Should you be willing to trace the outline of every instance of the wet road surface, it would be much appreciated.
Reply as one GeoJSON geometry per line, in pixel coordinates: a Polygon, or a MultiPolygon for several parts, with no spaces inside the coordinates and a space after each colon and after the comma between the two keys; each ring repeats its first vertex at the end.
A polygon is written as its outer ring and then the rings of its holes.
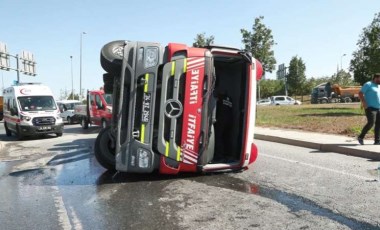
{"type": "Polygon", "coordinates": [[[85,131],[78,125],[66,125],[63,137],[50,136],[19,141],[14,137],[5,137],[2,123],[0,123],[0,140],[6,145],[0,153],[0,217],[1,229],[380,229],[380,182],[374,181],[377,177],[376,170],[378,163],[364,159],[267,142],[257,141],[260,152],[259,160],[249,170],[238,173],[168,176],[159,175],[113,174],[103,169],[96,161],[93,155],[93,144],[99,129],[94,127],[85,131]]]}

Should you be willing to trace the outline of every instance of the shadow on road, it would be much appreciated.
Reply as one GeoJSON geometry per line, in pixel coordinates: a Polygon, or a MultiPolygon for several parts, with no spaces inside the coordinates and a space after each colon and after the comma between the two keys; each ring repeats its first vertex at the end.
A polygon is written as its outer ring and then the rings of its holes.
{"type": "Polygon", "coordinates": [[[0,140],[6,142],[26,141],[37,140],[50,139],[59,138],[54,134],[48,134],[33,136],[27,136],[25,137],[21,140],[19,140],[16,135],[12,133],[12,136],[8,136],[4,134],[0,135],[0,140]]]}
{"type": "Polygon", "coordinates": [[[53,148],[47,149],[49,151],[58,152],[58,155],[57,155],[47,163],[48,166],[52,166],[69,163],[86,159],[91,157],[93,150],[93,144],[95,140],[94,138],[89,138],[85,139],[78,139],[71,142],[62,143],[60,144],[56,144],[53,148]]]}
{"type": "Polygon", "coordinates": [[[102,127],[96,126],[91,126],[87,129],[83,129],[80,125],[71,125],[65,124],[65,126],[64,133],[71,134],[79,134],[77,133],[84,134],[96,134],[100,132],[101,128],[102,127]]]}
{"type": "Polygon", "coordinates": [[[165,181],[183,179],[196,178],[204,176],[200,173],[184,173],[177,175],[167,175],[159,174],[158,172],[154,172],[149,174],[147,174],[125,173],[108,170],[101,175],[99,177],[96,182],[97,185],[109,184],[122,183],[141,182],[142,181],[165,181]]]}

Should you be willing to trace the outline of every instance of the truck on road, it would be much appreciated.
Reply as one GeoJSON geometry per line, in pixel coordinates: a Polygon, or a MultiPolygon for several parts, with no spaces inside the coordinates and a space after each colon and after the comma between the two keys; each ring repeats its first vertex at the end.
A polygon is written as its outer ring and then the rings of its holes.
{"type": "Polygon", "coordinates": [[[220,46],[210,46],[201,48],[189,47],[183,44],[173,43],[166,45],[150,42],[115,41],[107,44],[101,50],[101,65],[107,73],[103,76],[104,88],[113,91],[113,113],[110,127],[101,130],[97,137],[94,148],[96,158],[101,165],[110,170],[137,173],[149,173],[156,171],[165,174],[177,174],[183,172],[206,172],[245,169],[256,160],[258,152],[254,140],[254,133],[256,106],[256,82],[261,78],[263,70],[260,62],[253,58],[250,53],[235,48],[220,46]]]}
{"type": "Polygon", "coordinates": [[[91,125],[95,125],[100,126],[105,129],[110,123],[112,115],[112,94],[105,94],[104,90],[100,90],[93,90],[87,92],[87,97],[86,104],[78,105],[74,106],[74,113],[75,117],[79,120],[81,125],[83,129],[87,129],[91,125]]]}
{"type": "Polygon", "coordinates": [[[319,85],[313,88],[311,95],[311,102],[312,104],[316,104],[321,103],[319,104],[332,103],[343,103],[358,102],[359,100],[359,94],[361,87],[359,86],[341,86],[337,84],[333,84],[333,86],[330,82],[326,82],[319,85]]]}

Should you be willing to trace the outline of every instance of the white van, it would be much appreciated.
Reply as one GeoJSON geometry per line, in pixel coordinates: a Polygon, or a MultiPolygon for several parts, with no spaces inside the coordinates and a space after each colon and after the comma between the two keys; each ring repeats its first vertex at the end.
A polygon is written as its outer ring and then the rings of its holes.
{"type": "Polygon", "coordinates": [[[62,101],[57,101],[58,106],[60,110],[60,115],[64,122],[65,121],[69,123],[69,124],[78,123],[80,122],[79,116],[75,114],[74,113],[74,109],[76,105],[80,105],[81,103],[80,101],[76,100],[60,100],[62,101]]]}
{"type": "Polygon", "coordinates": [[[16,134],[20,140],[21,139],[26,136],[30,136],[54,133],[58,136],[62,136],[63,132],[63,121],[60,116],[60,112],[52,93],[49,87],[36,83],[20,83],[3,90],[4,101],[4,125],[7,136],[11,136],[12,133],[16,134]]]}

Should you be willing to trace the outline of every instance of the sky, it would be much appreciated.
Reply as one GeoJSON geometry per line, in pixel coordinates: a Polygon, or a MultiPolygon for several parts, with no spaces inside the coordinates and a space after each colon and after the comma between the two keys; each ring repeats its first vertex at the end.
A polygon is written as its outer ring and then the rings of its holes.
{"type": "MultiPolygon", "coordinates": [[[[37,76],[20,75],[20,82],[39,82],[49,86],[53,91],[57,99],[64,90],[71,91],[71,59],[73,64],[74,91],[78,94],[80,81],[80,42],[82,33],[82,89],[98,89],[103,85],[102,76],[104,72],[100,65],[100,51],[103,45],[114,40],[124,40],[158,42],[165,46],[169,42],[183,43],[191,46],[197,33],[204,33],[215,36],[215,44],[227,45],[242,48],[240,28],[251,30],[255,17],[264,16],[263,23],[271,29],[276,44],[273,48],[277,64],[284,63],[288,65],[291,58],[296,55],[305,61],[307,77],[320,77],[334,75],[338,65],[347,70],[353,53],[357,48],[356,44],[363,29],[370,24],[376,13],[380,12],[380,0],[374,0],[262,0],[203,0],[179,1],[163,0],[159,1],[137,0],[41,0],[0,0],[0,42],[5,43],[11,55],[19,54],[24,50],[32,52],[37,63],[37,76]]],[[[16,71],[0,71],[2,82],[1,87],[9,87],[17,78],[16,71]]],[[[266,74],[267,78],[275,79],[275,72],[266,74]]],[[[15,60],[11,58],[11,66],[15,68],[15,60]]]]}

